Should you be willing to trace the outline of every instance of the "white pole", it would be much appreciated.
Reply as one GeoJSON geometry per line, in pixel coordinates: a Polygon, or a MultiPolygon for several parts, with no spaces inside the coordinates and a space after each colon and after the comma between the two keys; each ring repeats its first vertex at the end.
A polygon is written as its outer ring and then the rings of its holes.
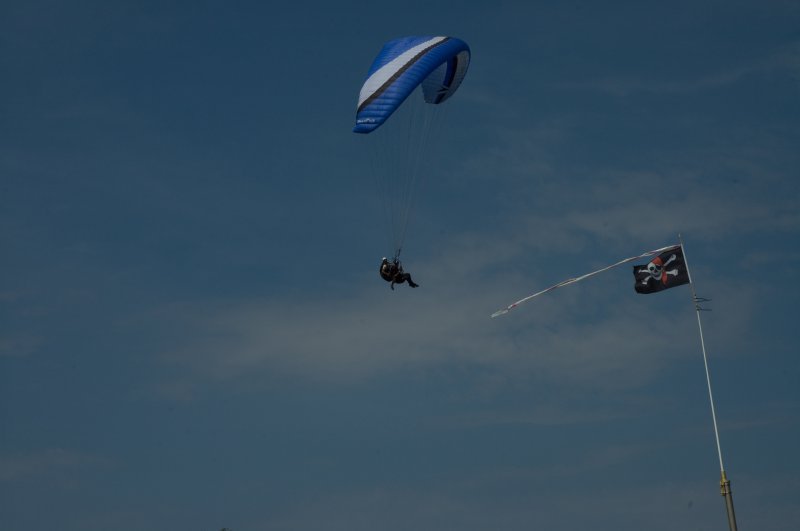
{"type": "Polygon", "coordinates": [[[686,254],[681,235],[679,233],[679,239],[684,258],[684,262],[686,266],[689,283],[691,288],[692,298],[696,313],[706,376],[713,423],[720,466],[720,471],[724,470],[722,455],[715,411],[706,351],[704,340],[701,320],[700,315],[701,310],[698,301],[691,275],[686,254]]]}
{"type": "Polygon", "coordinates": [[[701,310],[689,269],[687,258],[681,235],[678,235],[691,290],[693,304],[696,312],[704,363],[709,397],[720,467],[721,477],[720,484],[721,490],[721,494],[725,497],[728,515],[729,527],[731,531],[737,531],[737,527],[732,499],[732,493],[730,487],[730,482],[727,478],[724,468],[719,435],[716,417],[705,345],[700,314],[701,310]]]}

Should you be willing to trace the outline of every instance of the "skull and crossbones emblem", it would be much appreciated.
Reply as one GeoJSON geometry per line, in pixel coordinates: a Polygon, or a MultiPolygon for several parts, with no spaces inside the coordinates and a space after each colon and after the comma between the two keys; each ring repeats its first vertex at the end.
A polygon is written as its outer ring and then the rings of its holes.
{"type": "Polygon", "coordinates": [[[644,277],[641,282],[643,284],[647,284],[651,278],[664,284],[666,284],[668,280],[668,276],[673,276],[677,277],[679,274],[679,269],[666,270],[671,263],[677,259],[676,255],[672,254],[668,260],[662,263],[662,260],[660,256],[655,258],[647,264],[646,268],[640,270],[637,272],[649,275],[644,277]]]}

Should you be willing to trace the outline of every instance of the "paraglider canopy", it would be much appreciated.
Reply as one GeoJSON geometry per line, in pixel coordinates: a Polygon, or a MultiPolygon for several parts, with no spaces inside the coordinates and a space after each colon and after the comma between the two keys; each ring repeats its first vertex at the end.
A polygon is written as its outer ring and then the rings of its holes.
{"type": "Polygon", "coordinates": [[[459,87],[466,73],[470,58],[470,49],[465,42],[457,38],[441,36],[433,37],[408,36],[387,42],[373,62],[359,96],[354,133],[369,133],[381,126],[418,86],[422,87],[423,97],[428,104],[440,104],[449,98],[459,87]]]}

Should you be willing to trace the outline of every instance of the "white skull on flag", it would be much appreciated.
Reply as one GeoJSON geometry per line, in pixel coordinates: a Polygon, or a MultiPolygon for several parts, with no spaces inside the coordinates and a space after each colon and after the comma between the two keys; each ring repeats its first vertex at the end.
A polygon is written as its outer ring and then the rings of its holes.
{"type": "Polygon", "coordinates": [[[676,255],[672,254],[664,263],[661,256],[657,256],[647,264],[646,269],[639,270],[640,273],[648,273],[650,276],[645,276],[642,280],[642,284],[647,284],[651,278],[666,285],[669,275],[678,277],[679,271],[678,269],[667,270],[667,266],[677,259],[676,255]]]}

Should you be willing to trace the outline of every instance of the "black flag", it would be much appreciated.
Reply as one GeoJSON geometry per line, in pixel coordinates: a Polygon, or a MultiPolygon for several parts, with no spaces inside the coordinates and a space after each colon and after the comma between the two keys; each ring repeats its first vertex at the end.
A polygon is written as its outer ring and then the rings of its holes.
{"type": "Polygon", "coordinates": [[[644,294],[654,293],[677,286],[689,283],[689,278],[683,254],[682,247],[678,246],[670,250],[666,251],[654,258],[647,265],[634,265],[633,271],[635,278],[635,288],[636,292],[644,294]]]}

